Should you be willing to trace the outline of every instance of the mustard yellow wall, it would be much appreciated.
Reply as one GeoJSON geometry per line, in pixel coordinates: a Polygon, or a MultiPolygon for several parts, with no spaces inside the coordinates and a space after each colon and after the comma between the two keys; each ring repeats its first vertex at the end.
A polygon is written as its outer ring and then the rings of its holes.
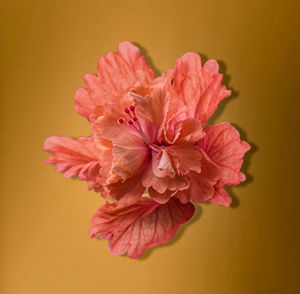
{"type": "Polygon", "coordinates": [[[299,147],[299,123],[298,119],[299,97],[296,81],[299,67],[299,48],[296,43],[298,22],[296,1],[258,0],[133,1],[81,1],[44,0],[8,1],[1,1],[0,23],[1,51],[0,55],[1,131],[1,205],[0,209],[1,231],[1,275],[0,288],[1,294],[106,293],[173,293],[234,294],[299,293],[299,213],[300,207],[298,183],[299,147]],[[151,250],[139,261],[112,255],[107,251],[107,241],[90,240],[87,233],[91,216],[104,201],[96,193],[88,192],[86,183],[65,178],[43,162],[47,155],[42,149],[43,142],[48,135],[90,135],[89,123],[75,113],[73,99],[76,89],[83,85],[82,74],[96,71],[97,59],[111,50],[115,50],[119,41],[128,40],[140,45],[150,64],[162,72],[173,66],[175,59],[187,51],[195,51],[203,56],[221,61],[221,70],[226,73],[225,84],[234,90],[234,96],[223,103],[211,122],[229,121],[241,130],[242,138],[249,140],[253,148],[247,155],[244,170],[249,176],[246,183],[231,189],[234,205],[230,208],[204,204],[197,211],[196,216],[169,245],[151,250]]]}

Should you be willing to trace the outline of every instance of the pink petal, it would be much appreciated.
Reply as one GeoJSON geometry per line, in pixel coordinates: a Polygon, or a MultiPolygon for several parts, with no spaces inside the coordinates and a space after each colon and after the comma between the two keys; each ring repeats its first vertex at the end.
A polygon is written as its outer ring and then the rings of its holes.
{"type": "Polygon", "coordinates": [[[221,123],[216,125],[207,127],[205,130],[206,136],[205,138],[199,141],[199,145],[208,155],[213,162],[218,165],[221,171],[222,180],[225,184],[230,185],[236,185],[245,179],[245,175],[239,171],[243,162],[243,156],[250,148],[248,143],[240,140],[240,136],[238,131],[232,126],[228,123],[221,123]]]}
{"type": "Polygon", "coordinates": [[[99,180],[100,174],[99,176],[100,164],[99,159],[101,154],[99,150],[96,148],[92,137],[87,138],[85,137],[80,137],[77,139],[67,137],[63,137],[51,136],[46,139],[44,143],[44,150],[48,151],[52,155],[44,162],[49,163],[55,163],[55,170],[58,172],[63,172],[65,177],[69,178],[79,174],[79,180],[85,180],[91,182],[95,182],[99,180]]]}
{"type": "Polygon", "coordinates": [[[155,201],[160,204],[164,204],[168,202],[170,198],[176,194],[177,192],[177,190],[173,191],[169,190],[167,190],[163,193],[160,193],[155,190],[151,186],[148,191],[149,193],[150,198],[154,200],[155,201]]]}
{"type": "Polygon", "coordinates": [[[149,154],[148,148],[144,143],[142,139],[132,134],[128,133],[120,135],[113,145],[112,153],[113,157],[113,163],[112,161],[113,168],[121,168],[123,172],[125,171],[128,176],[133,176],[141,172],[148,162],[149,154]]]}
{"type": "Polygon", "coordinates": [[[232,200],[231,198],[225,190],[224,187],[224,183],[221,181],[219,181],[215,186],[215,190],[213,198],[209,201],[212,202],[212,203],[222,205],[226,207],[230,206],[232,202],[232,200]]]}
{"type": "Polygon", "coordinates": [[[173,198],[165,204],[161,205],[147,198],[145,198],[130,206],[121,206],[117,203],[107,203],[99,209],[92,219],[90,227],[89,236],[92,238],[97,237],[109,240],[108,247],[111,253],[118,255],[123,254],[127,252],[130,258],[139,258],[147,248],[164,244],[170,240],[175,234],[179,226],[189,220],[194,213],[194,207],[191,203],[183,204],[177,199],[173,198]]]}
{"type": "Polygon", "coordinates": [[[189,180],[186,176],[176,175],[172,178],[168,176],[162,177],[157,177],[153,172],[153,168],[151,164],[147,166],[142,175],[142,182],[144,187],[151,187],[158,192],[158,193],[163,194],[168,190],[172,191],[179,190],[184,190],[188,188],[189,186],[189,180]]]}
{"type": "Polygon", "coordinates": [[[98,75],[88,74],[83,77],[87,86],[87,90],[83,89],[79,89],[76,93],[75,99],[76,109],[77,113],[92,121],[98,117],[94,112],[99,105],[104,105],[107,101],[120,98],[128,91],[133,88],[148,87],[154,77],[153,71],[147,65],[138,48],[129,42],[121,42],[118,47],[118,54],[110,52],[104,57],[100,57],[98,64],[98,75]]]}
{"type": "Polygon", "coordinates": [[[142,184],[141,178],[141,174],[139,174],[126,180],[124,183],[120,181],[107,185],[107,187],[109,195],[119,201],[120,204],[124,205],[128,205],[132,204],[136,202],[140,199],[143,194],[145,190],[145,188],[142,184]]]}
{"type": "Polygon", "coordinates": [[[157,177],[162,178],[167,176],[171,178],[175,178],[176,172],[173,166],[172,160],[170,155],[167,149],[163,148],[161,148],[159,152],[152,152],[152,166],[153,174],[157,177]]]}
{"type": "Polygon", "coordinates": [[[174,83],[173,87],[178,97],[174,103],[178,104],[177,108],[179,109],[183,104],[189,108],[187,112],[187,117],[195,118],[200,120],[202,125],[204,126],[207,120],[214,112],[219,102],[230,95],[231,91],[226,90],[225,86],[221,86],[223,75],[218,73],[218,65],[216,61],[210,59],[202,68],[201,63],[201,59],[199,55],[195,53],[186,53],[180,58],[176,60],[174,75],[174,83]],[[181,105],[178,101],[182,101],[181,105]]]}
{"type": "Polygon", "coordinates": [[[187,191],[190,195],[190,199],[198,203],[201,203],[209,200],[213,198],[214,194],[214,188],[215,184],[219,181],[220,177],[220,171],[218,167],[214,164],[204,155],[201,162],[201,173],[191,172],[189,173],[190,179],[190,185],[188,191],[187,191]]]}
{"type": "Polygon", "coordinates": [[[180,121],[176,122],[174,129],[175,137],[176,138],[175,142],[178,143],[185,142],[194,143],[198,141],[206,135],[203,131],[202,126],[200,121],[195,119],[190,118],[180,121]]]}
{"type": "Polygon", "coordinates": [[[178,174],[181,175],[185,175],[192,171],[199,173],[201,172],[201,167],[202,153],[199,147],[198,147],[193,144],[189,144],[191,143],[183,142],[185,143],[172,145],[167,147],[168,153],[170,154],[173,163],[176,168],[178,174]]]}

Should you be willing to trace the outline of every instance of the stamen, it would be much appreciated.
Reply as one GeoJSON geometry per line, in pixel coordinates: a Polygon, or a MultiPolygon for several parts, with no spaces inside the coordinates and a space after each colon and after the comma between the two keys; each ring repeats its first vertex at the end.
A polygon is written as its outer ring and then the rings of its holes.
{"type": "Polygon", "coordinates": [[[119,123],[117,124],[122,124],[126,121],[122,118],[119,118],[117,122],[119,123]]]}
{"type": "MultiPolygon", "coordinates": [[[[123,118],[122,117],[118,119],[118,123],[121,124],[125,123],[128,125],[126,126],[132,127],[139,133],[144,140],[147,145],[149,145],[151,144],[149,140],[143,131],[135,112],[135,107],[136,106],[132,105],[131,106],[124,108],[124,113],[128,115],[130,119],[127,121],[123,118]]],[[[134,97],[142,97],[136,94],[132,93],[129,93],[134,97]]],[[[151,149],[155,150],[154,147],[151,147],[151,149]]]]}

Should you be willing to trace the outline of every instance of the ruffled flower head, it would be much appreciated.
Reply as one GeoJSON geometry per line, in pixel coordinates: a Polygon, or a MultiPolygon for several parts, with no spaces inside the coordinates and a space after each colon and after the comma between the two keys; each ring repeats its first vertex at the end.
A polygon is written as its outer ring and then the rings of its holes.
{"type": "Polygon", "coordinates": [[[215,111],[219,102],[232,93],[220,84],[223,77],[215,60],[209,60],[202,66],[200,56],[195,53],[187,53],[177,60],[174,68],[155,78],[153,72],[147,65],[138,48],[129,42],[121,42],[118,48],[118,54],[110,52],[99,60],[97,75],[87,74],[84,78],[87,88],[79,88],[75,96],[76,112],[80,115],[86,117],[90,124],[92,132],[91,137],[81,137],[77,139],[53,136],[46,139],[44,149],[52,154],[45,162],[54,163],[56,171],[64,173],[66,178],[78,175],[79,179],[87,181],[90,189],[100,192],[106,201],[93,216],[90,227],[90,238],[97,237],[109,240],[109,250],[114,254],[123,254],[127,252],[129,257],[137,258],[149,247],[164,244],[172,238],[179,226],[187,221],[193,216],[194,206],[191,201],[198,203],[207,201],[226,206],[231,205],[231,198],[224,189],[224,185],[236,185],[245,180],[245,175],[240,172],[244,154],[251,148],[247,142],[241,141],[238,131],[228,123],[222,123],[212,126],[205,126],[208,119],[215,111]]]}

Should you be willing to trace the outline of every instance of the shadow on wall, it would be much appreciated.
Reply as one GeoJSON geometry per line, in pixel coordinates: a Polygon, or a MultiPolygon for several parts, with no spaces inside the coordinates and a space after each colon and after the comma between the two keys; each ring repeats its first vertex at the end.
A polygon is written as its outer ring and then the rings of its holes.
{"type": "MultiPolygon", "coordinates": [[[[231,89],[232,93],[231,96],[222,101],[219,105],[212,117],[208,120],[207,125],[211,125],[215,124],[217,120],[224,110],[227,104],[237,97],[239,96],[239,92],[234,89],[230,86],[230,75],[227,74],[227,68],[225,62],[221,60],[217,60],[219,65],[220,71],[223,75],[223,85],[225,85],[227,89],[231,89]]],[[[184,233],[188,226],[195,222],[199,219],[202,214],[202,209],[199,205],[195,205],[195,213],[191,220],[184,224],[180,226],[177,232],[173,238],[166,244],[162,245],[158,247],[154,247],[147,249],[143,255],[137,260],[141,261],[147,259],[151,255],[153,251],[160,247],[167,247],[172,245],[180,239],[184,233]]],[[[249,142],[246,132],[242,130],[242,128],[236,124],[231,124],[239,131],[241,139],[246,141],[250,144],[251,148],[245,155],[243,165],[241,171],[246,174],[247,180],[239,185],[241,187],[245,186],[253,181],[253,177],[247,173],[248,169],[249,169],[252,155],[258,150],[257,145],[252,142],[249,142]]],[[[161,75],[161,71],[157,69],[152,60],[149,56],[147,50],[137,42],[132,43],[140,48],[141,53],[144,57],[148,65],[153,69],[155,76],[161,75]]],[[[226,186],[225,189],[232,198],[232,203],[230,207],[235,208],[239,206],[239,201],[237,197],[233,191],[232,186],[226,186]]],[[[197,53],[201,56],[202,64],[203,64],[209,59],[205,54],[197,53]]],[[[123,255],[124,258],[128,258],[127,255],[123,255]]],[[[207,205],[212,204],[208,202],[207,205]]]]}

